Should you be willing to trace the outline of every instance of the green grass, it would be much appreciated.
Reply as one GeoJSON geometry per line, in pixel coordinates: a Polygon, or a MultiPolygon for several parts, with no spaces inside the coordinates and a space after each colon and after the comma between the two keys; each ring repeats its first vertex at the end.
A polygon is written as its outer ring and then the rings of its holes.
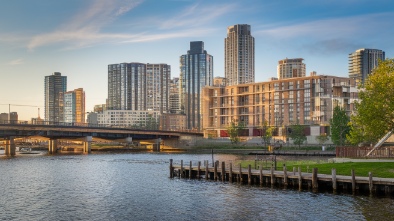
{"type": "MultiPolygon", "coordinates": [[[[302,172],[311,172],[313,168],[318,168],[318,174],[331,174],[332,167],[336,169],[336,175],[351,175],[351,170],[354,169],[356,176],[362,176],[367,177],[369,172],[372,172],[373,177],[390,178],[394,178],[394,163],[390,162],[356,162],[334,163],[329,163],[322,161],[321,162],[315,161],[277,161],[277,170],[283,170],[283,163],[285,163],[288,171],[293,171],[293,167],[296,167],[297,172],[300,166],[302,172]]],[[[240,161],[241,167],[246,168],[251,165],[253,169],[255,166],[255,160],[250,160],[248,161],[240,161]]],[[[256,161],[256,169],[260,165],[262,165],[264,169],[270,168],[272,162],[268,160],[267,164],[263,161],[256,161]]]]}

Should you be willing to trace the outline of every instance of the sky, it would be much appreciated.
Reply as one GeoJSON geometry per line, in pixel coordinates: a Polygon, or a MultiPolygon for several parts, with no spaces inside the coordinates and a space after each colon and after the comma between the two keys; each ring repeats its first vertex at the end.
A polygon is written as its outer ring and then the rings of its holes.
{"type": "Polygon", "coordinates": [[[67,76],[67,91],[82,87],[86,94],[86,112],[92,111],[95,104],[104,104],[107,97],[107,65],[125,62],[164,63],[171,65],[171,77],[179,77],[179,57],[189,51],[190,41],[203,41],[207,52],[214,57],[214,76],[224,76],[224,40],[227,34],[227,27],[236,24],[251,24],[252,35],[255,39],[255,82],[261,82],[277,76],[276,71],[278,61],[285,58],[304,58],[307,76],[312,71],[322,74],[348,77],[348,55],[358,49],[363,48],[379,49],[386,52],[386,58],[394,58],[394,0],[328,0],[324,1],[306,0],[166,0],[0,0],[0,113],[17,112],[20,120],[29,120],[33,117],[44,116],[44,78],[54,72],[61,72],[63,76],[67,76]]]}

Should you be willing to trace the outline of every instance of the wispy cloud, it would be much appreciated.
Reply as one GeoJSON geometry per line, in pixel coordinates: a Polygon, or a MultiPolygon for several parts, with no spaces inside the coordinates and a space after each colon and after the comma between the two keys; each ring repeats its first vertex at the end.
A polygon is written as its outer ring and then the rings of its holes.
{"type": "Polygon", "coordinates": [[[68,22],[62,25],[55,31],[33,37],[27,46],[30,50],[47,45],[59,43],[64,44],[63,49],[68,50],[86,47],[102,42],[119,43],[130,43],[156,41],[166,39],[206,35],[214,30],[209,23],[218,18],[233,11],[237,8],[235,4],[216,5],[204,5],[194,4],[180,12],[172,17],[165,19],[152,17],[141,20],[149,23],[150,26],[156,27],[159,31],[145,31],[138,33],[106,33],[101,30],[110,24],[119,16],[130,11],[141,3],[141,0],[115,1],[100,0],[95,2],[88,10],[76,15],[68,22]]]}
{"type": "Polygon", "coordinates": [[[8,61],[8,65],[12,65],[12,66],[16,65],[20,65],[24,63],[24,60],[21,58],[13,60],[9,62],[8,61]]]}
{"type": "Polygon", "coordinates": [[[163,22],[160,26],[161,29],[165,29],[183,27],[191,27],[200,26],[208,23],[216,19],[221,16],[226,14],[236,9],[236,4],[216,5],[204,5],[194,4],[183,11],[178,15],[174,16],[174,17],[163,22]]]}
{"type": "Polygon", "coordinates": [[[101,39],[114,38],[127,38],[131,36],[128,36],[115,34],[115,35],[104,34],[100,33],[101,29],[113,21],[119,16],[131,10],[142,2],[141,0],[125,0],[127,1],[115,0],[110,1],[104,0],[96,0],[87,10],[80,13],[75,16],[68,22],[62,25],[56,30],[52,32],[36,36],[29,42],[28,47],[31,50],[41,46],[62,42],[65,43],[73,43],[82,47],[96,42],[101,39]]]}
{"type": "Polygon", "coordinates": [[[378,14],[371,14],[348,17],[325,19],[290,25],[281,25],[278,27],[274,27],[262,29],[256,32],[256,35],[263,36],[270,36],[275,38],[286,39],[299,37],[320,38],[327,39],[340,36],[343,37],[348,37],[361,32],[373,34],[373,30],[378,27],[383,26],[389,26],[386,28],[393,28],[394,24],[390,21],[394,18],[394,13],[380,13],[378,14]]]}

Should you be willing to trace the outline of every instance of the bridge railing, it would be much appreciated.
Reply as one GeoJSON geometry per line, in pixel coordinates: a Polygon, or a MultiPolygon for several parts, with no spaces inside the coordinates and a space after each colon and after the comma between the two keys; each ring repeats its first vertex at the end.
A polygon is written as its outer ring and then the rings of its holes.
{"type": "MultiPolygon", "coordinates": [[[[148,131],[167,131],[155,128],[147,128],[139,126],[129,126],[111,125],[103,124],[81,123],[76,123],[52,121],[33,121],[29,122],[29,121],[4,120],[0,122],[1,125],[43,125],[47,126],[66,127],[79,127],[100,128],[104,128],[125,129],[137,130],[148,131]]],[[[173,131],[179,132],[194,133],[199,133],[199,131],[195,130],[190,130],[184,129],[182,130],[170,130],[173,131]]]]}

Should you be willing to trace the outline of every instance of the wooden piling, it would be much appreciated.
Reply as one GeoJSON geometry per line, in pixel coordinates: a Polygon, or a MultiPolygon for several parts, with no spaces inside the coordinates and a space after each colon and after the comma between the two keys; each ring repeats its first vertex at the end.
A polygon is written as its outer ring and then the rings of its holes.
{"type": "Polygon", "coordinates": [[[242,177],[242,171],[241,164],[239,164],[239,182],[242,183],[243,182],[242,177]]]}
{"type": "Polygon", "coordinates": [[[218,161],[215,161],[214,166],[214,180],[217,181],[218,179],[218,173],[217,169],[218,165],[218,161]]]}
{"type": "Polygon", "coordinates": [[[233,179],[232,164],[230,161],[229,168],[229,179],[228,177],[230,183],[231,181],[232,183],[233,179]]]}
{"type": "Polygon", "coordinates": [[[260,169],[259,167],[260,171],[260,174],[259,172],[260,178],[260,183],[261,187],[263,184],[263,174],[262,167],[260,164],[260,169]]]}
{"type": "Polygon", "coordinates": [[[299,190],[303,189],[302,188],[302,178],[301,167],[298,167],[298,180],[299,190]]]}
{"type": "Polygon", "coordinates": [[[225,180],[225,176],[226,178],[225,174],[226,176],[225,167],[225,163],[223,160],[221,168],[221,176],[223,183],[225,180]]]}
{"type": "Polygon", "coordinates": [[[170,178],[173,178],[174,176],[173,161],[173,159],[170,159],[170,168],[169,166],[170,172],[170,178]]]}
{"type": "Polygon", "coordinates": [[[332,168],[332,182],[333,192],[336,192],[337,188],[336,172],[336,169],[334,168],[332,168]]]}
{"type": "Polygon", "coordinates": [[[201,171],[200,173],[201,167],[201,161],[198,161],[198,167],[197,174],[197,178],[200,179],[201,177],[200,178],[201,175],[201,171]]]}
{"type": "Polygon", "coordinates": [[[296,169],[297,168],[293,167],[293,174],[295,177],[296,173],[296,169]]]}
{"type": "Polygon", "coordinates": [[[273,186],[275,184],[274,169],[273,165],[271,165],[271,175],[270,173],[271,177],[271,185],[273,186]]]}
{"type": "Polygon", "coordinates": [[[189,168],[189,179],[192,179],[192,161],[190,161],[189,168]]]}
{"type": "Polygon", "coordinates": [[[313,190],[317,190],[318,188],[318,181],[317,176],[318,170],[317,168],[313,168],[312,171],[312,188],[313,190]]]}
{"type": "Polygon", "coordinates": [[[248,166],[248,184],[250,185],[252,182],[251,167],[250,163],[248,166]]]}
{"type": "Polygon", "coordinates": [[[284,176],[284,180],[283,181],[285,186],[289,185],[288,184],[288,180],[287,169],[285,165],[283,167],[284,176]]]}
{"type": "Polygon", "coordinates": [[[182,179],[183,175],[183,160],[181,160],[181,167],[180,176],[182,179]]]}
{"type": "Polygon", "coordinates": [[[209,161],[204,161],[206,162],[205,165],[206,169],[205,167],[205,179],[208,180],[209,174],[209,170],[208,165],[209,167],[208,162],[209,161]]]}
{"type": "Polygon", "coordinates": [[[373,192],[373,180],[372,173],[370,172],[368,173],[369,177],[369,189],[371,195],[373,192]]]}
{"type": "Polygon", "coordinates": [[[351,180],[352,186],[352,193],[354,194],[356,192],[356,188],[355,173],[353,168],[351,171],[351,178],[352,182],[351,180]]]}

